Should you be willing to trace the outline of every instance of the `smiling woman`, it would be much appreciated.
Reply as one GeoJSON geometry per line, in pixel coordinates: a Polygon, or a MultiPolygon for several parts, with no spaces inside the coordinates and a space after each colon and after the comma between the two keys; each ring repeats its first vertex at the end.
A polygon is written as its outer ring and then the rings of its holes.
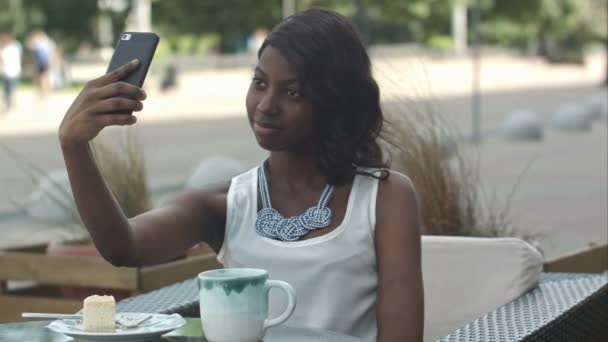
{"type": "Polygon", "coordinates": [[[311,102],[302,98],[296,76],[287,61],[278,50],[269,46],[266,51],[262,54],[255,70],[255,74],[247,94],[246,102],[248,117],[259,145],[265,149],[272,151],[277,151],[292,147],[307,149],[311,148],[309,137],[313,132],[316,122],[314,107],[311,102]]]}
{"type": "MultiPolygon", "coordinates": [[[[220,262],[227,268],[263,268],[276,279],[284,280],[295,288],[298,303],[287,323],[314,328],[330,330],[368,340],[389,341],[421,341],[423,333],[423,303],[418,206],[414,187],[407,176],[390,170],[377,140],[383,124],[379,89],[371,73],[369,57],[355,28],[341,15],[326,9],[309,9],[289,17],[272,30],[258,51],[259,57],[246,98],[248,119],[258,144],[270,153],[257,167],[233,177],[228,183],[183,193],[163,206],[132,218],[125,217],[105,184],[87,143],[107,126],[136,124],[136,117],[111,114],[106,103],[120,97],[125,110],[139,110],[146,97],[142,90],[120,81],[137,68],[137,64],[129,64],[88,83],[65,115],[59,131],[62,150],[79,212],[101,254],[116,266],[137,266],[155,264],[175,257],[194,244],[204,241],[215,248],[220,262]]],[[[271,317],[277,317],[286,306],[285,299],[270,292],[268,310],[271,317]]]]}

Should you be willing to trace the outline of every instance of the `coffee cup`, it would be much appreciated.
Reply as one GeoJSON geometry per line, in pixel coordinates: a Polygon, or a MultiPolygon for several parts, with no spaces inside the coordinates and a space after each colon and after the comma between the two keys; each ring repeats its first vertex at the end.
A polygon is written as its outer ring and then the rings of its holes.
{"type": "Polygon", "coordinates": [[[289,318],[295,309],[296,299],[295,291],[291,285],[283,281],[270,279],[267,271],[262,269],[244,268],[226,268],[203,272],[198,275],[200,313],[204,337],[211,342],[255,342],[262,341],[267,329],[282,323],[289,318]],[[274,287],[281,289],[287,294],[287,307],[282,314],[274,318],[268,318],[268,296],[269,290],[274,287]]]}

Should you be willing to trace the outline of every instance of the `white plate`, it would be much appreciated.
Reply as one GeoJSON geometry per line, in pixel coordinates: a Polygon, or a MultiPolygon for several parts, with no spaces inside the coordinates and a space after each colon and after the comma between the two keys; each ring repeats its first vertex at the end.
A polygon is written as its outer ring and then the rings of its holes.
{"type": "Polygon", "coordinates": [[[99,333],[83,332],[82,323],[80,320],[69,319],[55,320],[46,327],[56,332],[64,334],[80,341],[88,341],[92,342],[105,341],[144,341],[152,338],[157,337],[176,329],[186,324],[186,320],[178,314],[167,315],[161,314],[133,313],[126,312],[124,313],[117,313],[116,315],[126,319],[136,319],[144,315],[151,315],[152,317],[136,327],[132,328],[123,328],[117,329],[115,333],[99,333]]]}

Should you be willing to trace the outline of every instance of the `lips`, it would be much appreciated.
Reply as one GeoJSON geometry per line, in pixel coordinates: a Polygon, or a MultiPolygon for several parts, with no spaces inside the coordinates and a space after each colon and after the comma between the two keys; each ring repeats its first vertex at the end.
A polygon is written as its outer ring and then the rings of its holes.
{"type": "Polygon", "coordinates": [[[270,129],[275,130],[279,129],[279,126],[270,123],[259,121],[254,121],[254,124],[261,128],[266,129],[270,129]]]}
{"type": "Polygon", "coordinates": [[[273,136],[277,135],[281,131],[278,127],[278,126],[264,122],[254,121],[253,125],[253,129],[256,135],[259,136],[273,136]]]}

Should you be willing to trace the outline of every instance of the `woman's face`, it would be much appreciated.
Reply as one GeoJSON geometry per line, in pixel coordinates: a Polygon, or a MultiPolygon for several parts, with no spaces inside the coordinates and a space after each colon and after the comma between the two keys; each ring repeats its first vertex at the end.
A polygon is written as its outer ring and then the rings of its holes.
{"type": "Polygon", "coordinates": [[[315,115],[312,103],[301,95],[301,87],[296,78],[296,74],[279,51],[271,46],[267,46],[264,50],[255,69],[253,78],[246,97],[246,104],[249,122],[259,145],[263,148],[270,151],[310,149],[312,144],[314,121],[315,115]]]}

